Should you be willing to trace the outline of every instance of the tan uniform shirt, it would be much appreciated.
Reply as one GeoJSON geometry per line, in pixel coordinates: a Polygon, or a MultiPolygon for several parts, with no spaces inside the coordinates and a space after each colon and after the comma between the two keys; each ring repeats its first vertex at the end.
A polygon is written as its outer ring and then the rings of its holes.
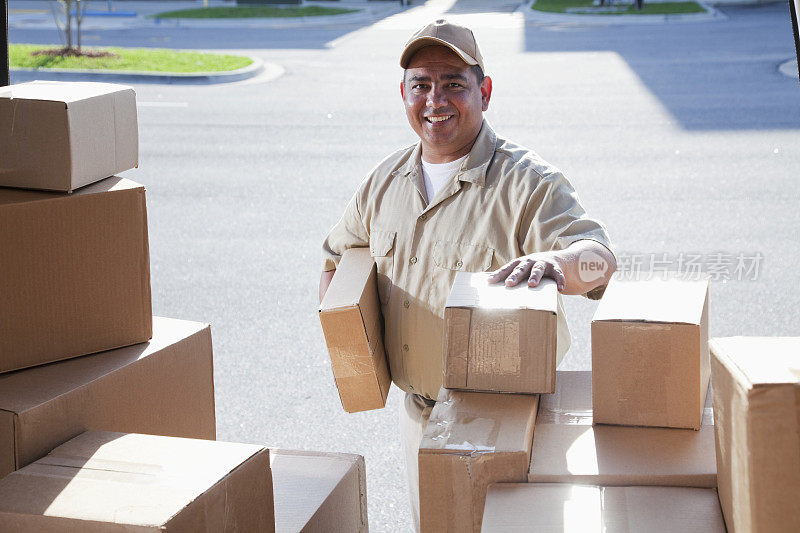
{"type": "MultiPolygon", "coordinates": [[[[338,223],[332,228],[323,245],[323,271],[335,269],[344,250],[353,247],[369,247],[377,265],[379,292],[385,324],[385,344],[393,380],[401,389],[435,399],[442,384],[442,339],[444,306],[457,271],[485,271],[496,269],[517,257],[539,251],[560,250],[579,240],[591,239],[611,248],[606,230],[600,222],[587,217],[572,186],[560,172],[531,151],[498,137],[485,120],[474,146],[451,182],[442,188],[428,205],[420,161],[421,144],[402,149],[382,161],[360,185],[338,223]]],[[[559,363],[569,345],[569,334],[559,300],[558,341],[559,363]]]]}

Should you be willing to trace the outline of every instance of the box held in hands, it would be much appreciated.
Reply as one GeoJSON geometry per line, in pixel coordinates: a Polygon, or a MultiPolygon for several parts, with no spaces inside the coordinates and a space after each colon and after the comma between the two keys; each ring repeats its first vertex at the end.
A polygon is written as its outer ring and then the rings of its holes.
{"type": "Polygon", "coordinates": [[[374,259],[367,248],[351,248],[344,252],[319,309],[319,315],[330,356],[334,376],[343,408],[348,412],[356,412],[384,408],[391,383],[391,379],[383,342],[383,322],[378,294],[374,259]]]}

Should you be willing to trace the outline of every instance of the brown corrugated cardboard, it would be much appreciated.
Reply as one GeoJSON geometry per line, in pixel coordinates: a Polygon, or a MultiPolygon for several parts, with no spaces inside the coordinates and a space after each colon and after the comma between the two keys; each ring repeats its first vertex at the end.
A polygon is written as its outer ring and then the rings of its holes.
{"type": "Polygon", "coordinates": [[[525,482],[530,458],[532,437],[539,399],[538,395],[492,394],[441,389],[424,432],[419,451],[420,519],[423,532],[479,532],[487,488],[492,482],[525,482]]]}
{"type": "Polygon", "coordinates": [[[259,446],[159,436],[92,431],[83,434],[56,448],[43,458],[0,480],[0,530],[11,532],[35,531],[94,532],[122,531],[211,532],[274,532],[272,489],[268,449],[259,446]]]}
{"type": "Polygon", "coordinates": [[[275,499],[275,524],[277,533],[308,533],[341,532],[364,533],[368,532],[365,467],[364,459],[361,455],[272,449],[270,453],[275,499]]]}
{"type": "Polygon", "coordinates": [[[383,408],[391,383],[391,379],[383,344],[382,331],[383,325],[377,289],[375,264],[368,248],[353,248],[345,251],[319,309],[319,315],[331,359],[333,373],[343,407],[348,413],[383,408]]]}
{"type": "Polygon", "coordinates": [[[131,87],[106,83],[36,81],[0,88],[0,186],[25,188],[68,192],[137,166],[138,162],[138,132],[135,93],[131,87]]]}
{"type": "Polygon", "coordinates": [[[631,485],[655,485],[712,488],[716,486],[716,467],[714,453],[713,413],[710,408],[704,409],[703,425],[699,431],[685,429],[592,425],[591,404],[591,372],[571,372],[559,371],[557,375],[557,392],[553,395],[542,395],[533,443],[528,482],[571,483],[620,486],[631,485]]]}
{"type": "Polygon", "coordinates": [[[0,308],[0,373],[145,341],[152,336],[152,321],[147,223],[144,187],[127,179],[112,177],[83,188],[72,195],[57,193],[0,188],[0,292],[3,302],[0,308]]]}
{"type": "Polygon", "coordinates": [[[154,336],[150,342],[74,359],[0,375],[0,477],[39,459],[55,447],[83,432],[92,429],[211,439],[215,439],[215,424],[212,353],[210,327],[206,324],[156,317],[154,321],[154,336]]]}
{"type": "Polygon", "coordinates": [[[726,533],[716,492],[712,489],[673,487],[603,487],[562,484],[494,484],[489,487],[484,515],[483,533],[510,533],[535,531],[541,533],[580,533],[593,532],[616,533],[645,532],[650,533],[726,533]]]}
{"type": "Polygon", "coordinates": [[[444,342],[443,359],[444,387],[467,390],[520,393],[553,393],[555,386],[556,351],[556,330],[558,298],[555,282],[544,279],[537,288],[532,288],[523,283],[510,289],[501,283],[488,284],[489,273],[457,272],[444,312],[444,342]]]}
{"type": "Polygon", "coordinates": [[[710,374],[708,352],[708,279],[669,276],[645,281],[625,281],[615,278],[610,282],[591,323],[594,423],[700,429],[702,412],[710,374]]]}
{"type": "Polygon", "coordinates": [[[757,532],[800,531],[800,338],[733,337],[712,339],[710,343],[712,379],[716,428],[716,451],[720,500],[729,532],[757,532]]]}

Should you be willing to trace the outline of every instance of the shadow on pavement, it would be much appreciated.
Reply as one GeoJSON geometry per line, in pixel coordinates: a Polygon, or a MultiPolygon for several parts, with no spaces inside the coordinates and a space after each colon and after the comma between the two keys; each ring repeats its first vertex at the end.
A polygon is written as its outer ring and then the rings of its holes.
{"type": "Polygon", "coordinates": [[[524,46],[527,52],[614,52],[624,59],[650,91],[686,130],[745,130],[800,129],[800,99],[796,84],[778,72],[778,65],[793,54],[792,32],[785,2],[755,6],[733,6],[722,9],[731,18],[724,22],[642,25],[591,26],[575,24],[541,24],[529,22],[525,29],[524,46]]]}

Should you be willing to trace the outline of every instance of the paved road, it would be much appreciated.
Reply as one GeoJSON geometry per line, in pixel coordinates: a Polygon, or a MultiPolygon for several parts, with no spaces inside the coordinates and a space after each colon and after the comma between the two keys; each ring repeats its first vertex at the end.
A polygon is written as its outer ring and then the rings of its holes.
{"type": "MultiPolygon", "coordinates": [[[[778,64],[792,56],[793,44],[784,4],[723,8],[727,21],[649,26],[534,23],[486,1],[431,0],[428,4],[374,22],[301,29],[151,29],[90,31],[90,43],[237,50],[283,65],[286,74],[266,84],[255,80],[222,86],[139,85],[141,166],[126,174],[148,186],[154,312],[159,314],[213,323],[219,438],[289,447],[360,452],[367,457],[371,530],[408,531],[410,526],[395,419],[401,396],[394,388],[386,410],[347,416],[340,408],[315,311],[320,242],[365,173],[385,154],[413,140],[398,97],[398,52],[411,30],[442,13],[474,26],[495,85],[488,118],[497,129],[562,167],[576,186],[589,212],[605,220],[619,249],[632,254],[700,255],[709,267],[716,253],[763,257],[756,281],[720,280],[711,286],[712,335],[798,335],[794,310],[800,306],[795,266],[800,262],[798,192],[800,162],[800,86],[777,71],[778,64]]],[[[595,304],[574,296],[566,301],[575,341],[563,368],[589,368],[588,326],[595,304]]],[[[56,42],[54,31],[11,29],[12,42],[56,42]]]]}

